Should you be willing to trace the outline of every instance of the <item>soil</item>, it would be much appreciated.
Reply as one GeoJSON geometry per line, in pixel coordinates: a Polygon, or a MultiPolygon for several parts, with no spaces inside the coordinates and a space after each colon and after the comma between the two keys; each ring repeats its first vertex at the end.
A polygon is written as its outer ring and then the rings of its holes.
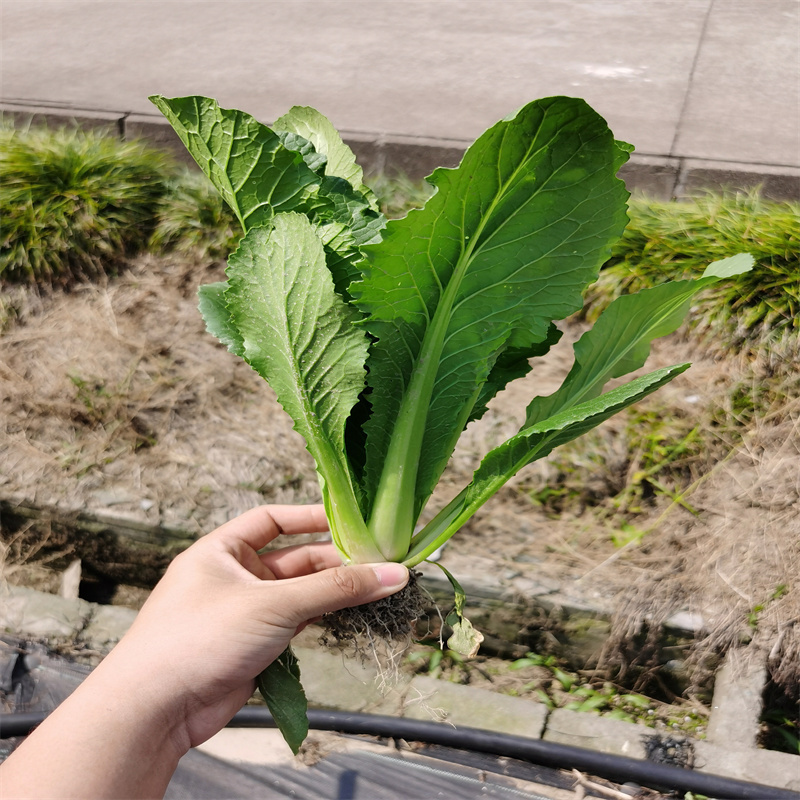
{"type": "MultiPolygon", "coordinates": [[[[52,507],[67,512],[96,511],[202,534],[258,503],[318,503],[320,496],[313,464],[291,422],[264,381],[207,334],[196,308],[196,286],[222,278],[222,265],[147,256],[114,279],[40,296],[29,290],[6,290],[0,303],[0,326],[6,318],[0,346],[0,499],[52,507]]],[[[614,633],[605,656],[621,653],[648,621],[656,623],[682,611],[702,620],[699,653],[750,643],[782,680],[797,679],[800,650],[800,446],[797,399],[789,398],[782,414],[754,425],[740,443],[721,442],[713,463],[697,480],[684,506],[661,493],[644,499],[628,523],[644,534],[620,546],[623,518],[609,512],[613,487],[630,479],[619,418],[609,421],[597,434],[601,449],[580,501],[558,511],[535,500],[560,469],[551,458],[524,470],[471,520],[444,550],[441,562],[463,582],[492,580],[511,588],[524,582],[551,585],[615,609],[614,633]]],[[[484,418],[468,427],[425,516],[430,516],[468,482],[473,470],[487,449],[516,432],[530,398],[555,390],[571,365],[571,346],[583,330],[580,322],[563,323],[564,337],[543,363],[496,398],[484,418]]],[[[659,403],[670,405],[676,416],[689,417],[718,400],[721,389],[748,374],[751,366],[736,359],[721,360],[694,338],[679,334],[656,344],[647,369],[689,361],[695,366],[658,393],[659,403]]]]}

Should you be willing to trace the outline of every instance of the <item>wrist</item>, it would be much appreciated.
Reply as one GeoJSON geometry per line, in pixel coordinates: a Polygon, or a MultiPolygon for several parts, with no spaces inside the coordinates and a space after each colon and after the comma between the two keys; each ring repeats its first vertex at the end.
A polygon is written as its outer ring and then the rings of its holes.
{"type": "Polygon", "coordinates": [[[110,716],[116,716],[129,730],[130,736],[143,736],[143,745],[177,762],[192,747],[186,731],[186,700],[181,682],[177,680],[174,671],[168,668],[154,673],[153,659],[141,657],[141,649],[123,639],[95,670],[87,681],[87,688],[110,716]]]}

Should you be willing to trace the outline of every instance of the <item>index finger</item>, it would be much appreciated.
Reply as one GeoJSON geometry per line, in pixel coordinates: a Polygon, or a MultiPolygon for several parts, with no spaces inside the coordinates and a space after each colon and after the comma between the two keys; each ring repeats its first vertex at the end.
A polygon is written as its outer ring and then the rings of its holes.
{"type": "Polygon", "coordinates": [[[252,509],[222,525],[207,536],[219,538],[224,541],[234,541],[243,542],[257,551],[263,548],[281,534],[287,535],[329,531],[328,523],[323,505],[264,505],[252,509]]]}

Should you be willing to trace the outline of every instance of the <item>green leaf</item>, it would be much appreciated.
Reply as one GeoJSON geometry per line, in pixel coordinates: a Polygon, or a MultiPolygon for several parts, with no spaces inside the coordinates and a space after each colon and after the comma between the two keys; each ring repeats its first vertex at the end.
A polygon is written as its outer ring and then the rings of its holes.
{"type": "Polygon", "coordinates": [[[474,474],[472,482],[415,537],[413,545],[403,563],[410,567],[416,565],[447,540],[491,497],[524,466],[544,457],[557,447],[582,435],[623,409],[653,392],[687,369],[689,363],[657,370],[597,397],[567,409],[520,432],[487,454],[474,474]]]}
{"type": "Polygon", "coordinates": [[[257,676],[257,686],[264,699],[275,722],[292,751],[296,755],[308,734],[309,726],[307,715],[308,702],[300,678],[300,669],[295,655],[289,645],[282,654],[257,676]]]}
{"type": "Polygon", "coordinates": [[[240,357],[244,357],[244,347],[241,336],[231,320],[231,316],[225,302],[224,293],[228,287],[228,283],[224,281],[201,286],[198,292],[199,302],[199,309],[206,324],[207,331],[218,338],[228,349],[232,353],[240,357]]]}
{"type": "Polygon", "coordinates": [[[528,427],[575,404],[597,396],[609,380],[632,372],[643,366],[650,353],[650,345],[653,340],[671,333],[682,324],[695,293],[721,279],[747,271],[753,262],[751,256],[741,255],[710,265],[700,279],[670,282],[629,295],[620,296],[599,316],[592,329],[583,335],[574,346],[574,365],[561,387],[550,396],[534,398],[528,408],[524,427],[528,427]]]}
{"type": "Polygon", "coordinates": [[[751,271],[754,264],[754,260],[751,254],[744,253],[739,254],[714,262],[707,267],[703,274],[703,278],[724,278],[733,277],[751,271]]]}
{"type": "Polygon", "coordinates": [[[320,189],[320,195],[327,203],[317,209],[313,217],[319,229],[319,235],[325,246],[329,270],[333,273],[336,291],[349,300],[349,285],[362,277],[359,265],[363,258],[361,249],[363,245],[380,241],[382,231],[386,223],[385,216],[372,208],[367,197],[353,189],[348,182],[340,178],[326,176],[320,189]]]}
{"type": "Polygon", "coordinates": [[[157,95],[150,98],[166,117],[199,165],[237,215],[245,230],[268,223],[279,212],[296,211],[306,214],[319,228],[337,291],[345,297],[349,283],[362,276],[356,265],[362,258],[360,248],[365,242],[378,242],[386,219],[377,209],[373,195],[361,182],[363,175],[352,154],[328,120],[313,109],[295,108],[278,120],[273,130],[242,111],[221,108],[213,99],[198,96],[168,99],[157,95]]]}
{"type": "Polygon", "coordinates": [[[295,210],[308,210],[312,208],[322,180],[306,163],[302,154],[286,148],[277,133],[244,112],[221,108],[214,99],[198,96],[182,97],[169,99],[155,94],[149,98],[166,117],[191,154],[238,217],[245,231],[269,221],[276,213],[295,210]]]}
{"type": "Polygon", "coordinates": [[[364,325],[377,340],[368,362],[374,412],[368,426],[367,497],[384,497],[390,513],[375,510],[372,525],[375,533],[395,530],[400,520],[409,530],[440,475],[490,373],[514,330],[528,343],[545,341],[552,322],[581,308],[583,288],[594,279],[625,225],[625,186],[614,176],[621,154],[604,120],[579,99],[558,97],[533,102],[487,131],[471,146],[457,170],[437,169],[428,180],[439,189],[423,208],[387,224],[381,243],[365,248],[364,280],[350,287],[356,303],[368,315],[364,325]]]}
{"type": "Polygon", "coordinates": [[[343,141],[337,130],[326,117],[313,108],[296,106],[277,120],[272,127],[282,135],[286,132],[302,137],[324,158],[324,172],[325,178],[319,192],[330,201],[330,206],[317,212],[323,241],[328,252],[328,264],[334,276],[337,291],[346,296],[349,283],[362,277],[356,263],[361,260],[360,247],[366,243],[380,241],[380,233],[387,221],[379,211],[377,201],[370,189],[363,184],[363,170],[356,162],[354,153],[343,141]]]}
{"type": "Polygon", "coordinates": [[[364,386],[367,336],[353,324],[358,315],[335,293],[332,278],[326,266],[323,247],[311,223],[302,214],[291,213],[277,215],[270,226],[250,229],[228,262],[228,287],[223,294],[232,327],[240,334],[244,359],[268,382],[305,441],[332,501],[329,520],[335,541],[346,557],[382,561],[382,556],[361,533],[365,533],[344,453],[344,432],[346,420],[364,386]],[[345,549],[338,532],[347,525],[351,550],[345,549]]]}
{"type": "Polygon", "coordinates": [[[312,142],[295,133],[274,128],[276,134],[281,142],[288,150],[296,152],[300,154],[306,164],[312,171],[321,176],[325,174],[325,169],[327,162],[327,157],[322,153],[317,152],[312,142]]]}
{"type": "Polygon", "coordinates": [[[356,190],[366,195],[372,195],[371,191],[363,184],[363,170],[356,162],[355,156],[352,151],[343,141],[339,133],[326,117],[316,110],[310,107],[294,106],[274,123],[273,128],[277,131],[285,131],[297,134],[311,143],[316,151],[326,157],[325,175],[344,179],[356,190]]]}
{"type": "Polygon", "coordinates": [[[596,398],[581,403],[523,430],[487,454],[475,474],[466,494],[466,505],[470,506],[479,501],[484,502],[524,466],[547,455],[556,447],[572,440],[585,433],[620,411],[656,390],[687,369],[689,363],[657,370],[610,391],[596,398]]]}
{"type": "Polygon", "coordinates": [[[563,333],[552,323],[545,340],[525,343],[521,332],[512,333],[508,345],[498,356],[487,378],[470,413],[468,421],[479,419],[487,409],[488,402],[510,382],[526,375],[531,369],[530,359],[544,356],[560,339],[563,333]]]}
{"type": "Polygon", "coordinates": [[[604,707],[609,704],[609,699],[601,694],[596,694],[593,696],[588,698],[579,704],[578,710],[584,712],[596,710],[604,707]]]}

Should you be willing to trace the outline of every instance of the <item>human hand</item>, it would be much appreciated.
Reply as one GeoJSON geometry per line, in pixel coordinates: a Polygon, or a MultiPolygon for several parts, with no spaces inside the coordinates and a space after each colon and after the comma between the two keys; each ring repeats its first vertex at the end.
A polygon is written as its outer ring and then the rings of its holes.
{"type": "Polygon", "coordinates": [[[259,555],[259,551],[279,535],[326,531],[326,517],[321,506],[265,506],[246,512],[195,543],[175,559],[145,604],[129,632],[93,672],[0,767],[2,792],[8,798],[151,798],[163,795],[182,755],[221,729],[254,692],[254,678],[283,651],[295,633],[324,613],[376,600],[398,591],[408,581],[408,571],[398,563],[342,567],[334,546],[323,543],[289,547],[259,555]]]}
{"type": "Polygon", "coordinates": [[[279,535],[318,532],[329,529],[322,506],[264,506],[249,511],[199,540],[175,559],[143,607],[131,629],[102,665],[105,669],[124,668],[127,674],[145,676],[150,693],[156,684],[159,696],[152,700],[169,708],[179,746],[185,750],[202,742],[222,728],[254,692],[254,678],[284,650],[293,636],[310,622],[331,611],[380,599],[401,589],[408,580],[408,569],[398,564],[342,566],[339,555],[330,542],[293,546],[259,555],[259,551],[279,535]]]}

